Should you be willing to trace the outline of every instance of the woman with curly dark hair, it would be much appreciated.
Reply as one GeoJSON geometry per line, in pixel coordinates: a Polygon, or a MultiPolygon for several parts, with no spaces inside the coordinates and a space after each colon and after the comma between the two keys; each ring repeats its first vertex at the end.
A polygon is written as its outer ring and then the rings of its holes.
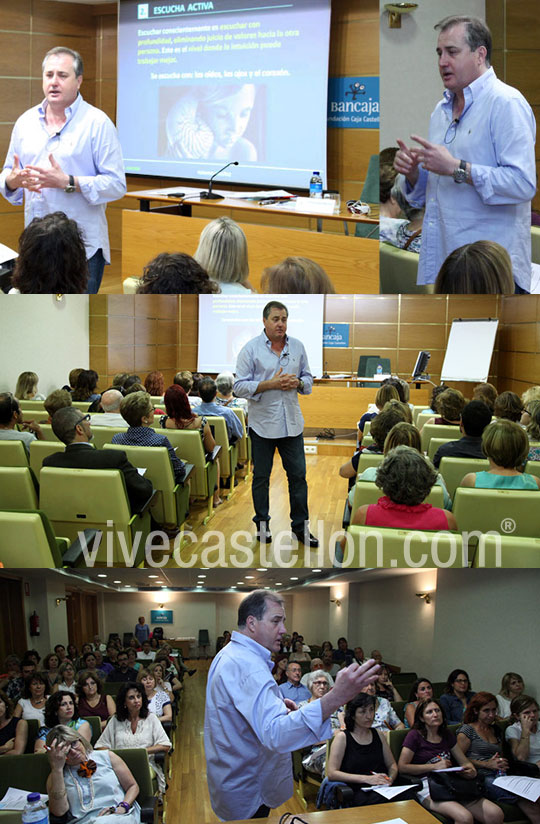
{"type": "Polygon", "coordinates": [[[97,386],[99,379],[98,373],[91,369],[86,370],[82,370],[77,379],[75,387],[72,396],[72,401],[87,401],[91,403],[101,397],[96,391],[97,386]]]}
{"type": "Polygon", "coordinates": [[[81,232],[76,222],[68,217],[62,212],[55,212],[42,217],[35,217],[23,231],[19,239],[19,256],[16,261],[10,293],[32,294],[39,293],[53,293],[80,294],[87,293],[88,269],[86,251],[81,232]]]}
{"type": "Polygon", "coordinates": [[[46,702],[44,714],[45,724],[39,730],[34,746],[34,753],[45,752],[46,748],[45,744],[45,740],[50,730],[59,724],[65,725],[79,732],[87,741],[91,741],[91,728],[89,722],[80,718],[76,700],[74,695],[69,692],[60,690],[49,697],[46,702]]]}
{"type": "Polygon", "coordinates": [[[191,256],[181,253],[161,253],[148,263],[144,268],[137,290],[137,294],[206,294],[220,292],[219,285],[211,281],[207,273],[191,256]]]}

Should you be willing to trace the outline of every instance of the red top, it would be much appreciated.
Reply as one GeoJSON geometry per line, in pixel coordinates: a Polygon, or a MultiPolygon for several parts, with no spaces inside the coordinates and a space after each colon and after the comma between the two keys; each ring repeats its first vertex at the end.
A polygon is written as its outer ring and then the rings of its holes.
{"type": "Polygon", "coordinates": [[[394,503],[385,495],[378,500],[377,504],[369,505],[366,514],[365,525],[395,528],[442,531],[449,531],[447,516],[442,509],[434,507],[428,503],[423,503],[413,506],[394,503]]]}
{"type": "Polygon", "coordinates": [[[98,703],[95,707],[91,707],[87,702],[84,696],[80,697],[78,704],[79,716],[83,718],[94,716],[98,716],[103,721],[107,721],[109,717],[109,712],[107,706],[106,694],[102,694],[98,703]]]}

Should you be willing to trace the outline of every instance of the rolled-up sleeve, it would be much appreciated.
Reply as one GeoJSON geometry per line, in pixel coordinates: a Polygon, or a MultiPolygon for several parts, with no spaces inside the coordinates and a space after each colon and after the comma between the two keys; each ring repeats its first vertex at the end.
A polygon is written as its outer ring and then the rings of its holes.
{"type": "Polygon", "coordinates": [[[95,169],[95,175],[78,175],[78,180],[81,191],[87,202],[93,205],[105,204],[123,197],[127,190],[122,153],[116,130],[109,118],[104,115],[95,124],[92,136],[92,151],[95,169]]]}

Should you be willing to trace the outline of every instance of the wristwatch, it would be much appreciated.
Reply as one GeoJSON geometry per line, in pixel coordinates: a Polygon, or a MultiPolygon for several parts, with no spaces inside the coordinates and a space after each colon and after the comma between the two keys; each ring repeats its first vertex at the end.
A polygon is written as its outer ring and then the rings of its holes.
{"type": "Polygon", "coordinates": [[[69,175],[69,182],[67,186],[65,187],[64,191],[67,193],[72,193],[76,191],[75,183],[73,175],[69,175]]]}
{"type": "Polygon", "coordinates": [[[458,168],[454,170],[453,174],[453,178],[455,182],[459,184],[467,182],[468,176],[467,169],[467,165],[465,160],[461,160],[458,168]]]}
{"type": "Polygon", "coordinates": [[[299,382],[297,388],[297,392],[303,392],[304,388],[304,381],[301,379],[299,379],[299,382]]]}

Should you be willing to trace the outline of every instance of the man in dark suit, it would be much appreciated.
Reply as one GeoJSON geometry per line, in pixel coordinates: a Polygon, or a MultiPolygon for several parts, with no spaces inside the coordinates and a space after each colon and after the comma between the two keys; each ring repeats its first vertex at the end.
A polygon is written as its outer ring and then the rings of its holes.
{"type": "Polygon", "coordinates": [[[66,445],[65,451],[52,454],[43,460],[43,465],[52,467],[96,469],[119,469],[124,477],[128,496],[132,513],[139,511],[150,496],[153,488],[151,481],[139,475],[137,469],[131,465],[123,451],[95,449],[91,443],[92,432],[89,420],[91,415],[85,415],[73,406],[58,410],[52,417],[52,429],[57,438],[66,445]]]}
{"type": "Polygon", "coordinates": [[[472,400],[462,409],[460,421],[460,430],[463,436],[458,440],[453,440],[441,445],[437,450],[433,460],[434,466],[438,469],[443,456],[452,457],[481,459],[485,458],[482,448],[482,435],[484,430],[490,423],[492,415],[491,411],[483,401],[477,400],[472,400]]]}

